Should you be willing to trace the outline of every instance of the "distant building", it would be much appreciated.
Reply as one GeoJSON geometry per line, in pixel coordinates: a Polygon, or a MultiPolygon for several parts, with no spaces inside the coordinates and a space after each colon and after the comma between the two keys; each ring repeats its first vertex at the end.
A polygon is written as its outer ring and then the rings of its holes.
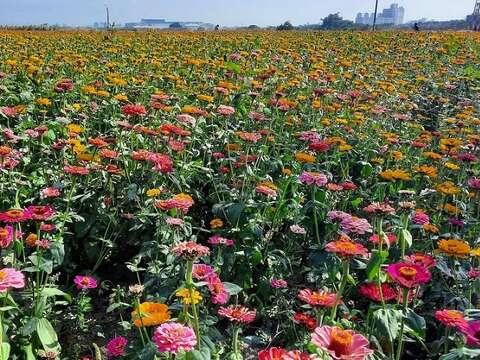
{"type": "MultiPolygon", "coordinates": [[[[397,6],[399,5],[395,3],[388,8],[377,14],[376,24],[383,25],[387,24],[394,25],[400,25],[404,23],[405,11],[404,7],[397,6]]],[[[355,23],[361,25],[373,25],[375,14],[364,13],[366,14],[359,13],[356,18],[355,23]]]]}
{"type": "Polygon", "coordinates": [[[141,19],[141,22],[135,22],[125,23],[125,28],[134,29],[163,29],[178,28],[194,30],[201,29],[213,29],[215,25],[211,24],[202,22],[188,22],[172,21],[168,21],[164,19],[141,19]]]}

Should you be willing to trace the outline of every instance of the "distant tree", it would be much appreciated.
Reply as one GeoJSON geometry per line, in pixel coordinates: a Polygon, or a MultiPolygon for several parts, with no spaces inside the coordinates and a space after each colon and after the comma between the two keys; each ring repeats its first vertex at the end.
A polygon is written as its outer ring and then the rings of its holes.
{"type": "Polygon", "coordinates": [[[286,31],[293,30],[294,28],[290,21],[287,21],[281,25],[277,27],[277,30],[282,31],[286,31]]]}
{"type": "Polygon", "coordinates": [[[249,24],[248,29],[259,29],[259,26],[255,25],[250,25],[249,24]]]}
{"type": "Polygon", "coordinates": [[[180,22],[175,22],[171,24],[170,24],[169,28],[174,29],[181,29],[183,28],[182,24],[178,23],[180,22]]]}
{"type": "Polygon", "coordinates": [[[355,28],[355,25],[353,21],[348,20],[344,20],[339,14],[340,13],[336,13],[334,14],[330,14],[326,17],[323,19],[323,23],[321,27],[323,29],[327,30],[344,29],[348,29],[355,28]]]}

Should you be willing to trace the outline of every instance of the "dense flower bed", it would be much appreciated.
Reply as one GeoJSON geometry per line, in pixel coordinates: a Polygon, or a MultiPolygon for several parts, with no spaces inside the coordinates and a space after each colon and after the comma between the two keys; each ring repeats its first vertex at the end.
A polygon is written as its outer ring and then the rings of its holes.
{"type": "Polygon", "coordinates": [[[94,359],[121,357],[128,359],[428,359],[480,358],[480,318],[478,293],[480,286],[480,114],[480,36],[474,33],[226,32],[205,33],[127,32],[1,32],[0,39],[0,242],[2,261],[0,272],[0,347],[3,359],[94,359]]]}

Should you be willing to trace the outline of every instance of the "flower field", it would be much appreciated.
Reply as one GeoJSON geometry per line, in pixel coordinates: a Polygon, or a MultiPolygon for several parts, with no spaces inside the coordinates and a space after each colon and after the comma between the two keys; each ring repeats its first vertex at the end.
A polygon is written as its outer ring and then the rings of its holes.
{"type": "Polygon", "coordinates": [[[0,359],[181,359],[185,360],[426,359],[480,359],[480,35],[475,33],[343,32],[103,32],[73,31],[29,32],[1,30],[0,41],[0,359]]]}

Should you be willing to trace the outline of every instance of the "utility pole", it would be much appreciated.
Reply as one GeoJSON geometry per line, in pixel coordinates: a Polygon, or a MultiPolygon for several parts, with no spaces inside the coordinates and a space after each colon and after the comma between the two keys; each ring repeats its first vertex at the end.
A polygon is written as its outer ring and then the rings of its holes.
{"type": "Polygon", "coordinates": [[[110,27],[109,11],[109,9],[107,5],[105,5],[106,11],[106,26],[108,30],[110,27]]]}
{"type": "Polygon", "coordinates": [[[375,31],[376,29],[377,12],[378,10],[378,0],[376,0],[374,15],[373,28],[372,30],[375,31]]]}

